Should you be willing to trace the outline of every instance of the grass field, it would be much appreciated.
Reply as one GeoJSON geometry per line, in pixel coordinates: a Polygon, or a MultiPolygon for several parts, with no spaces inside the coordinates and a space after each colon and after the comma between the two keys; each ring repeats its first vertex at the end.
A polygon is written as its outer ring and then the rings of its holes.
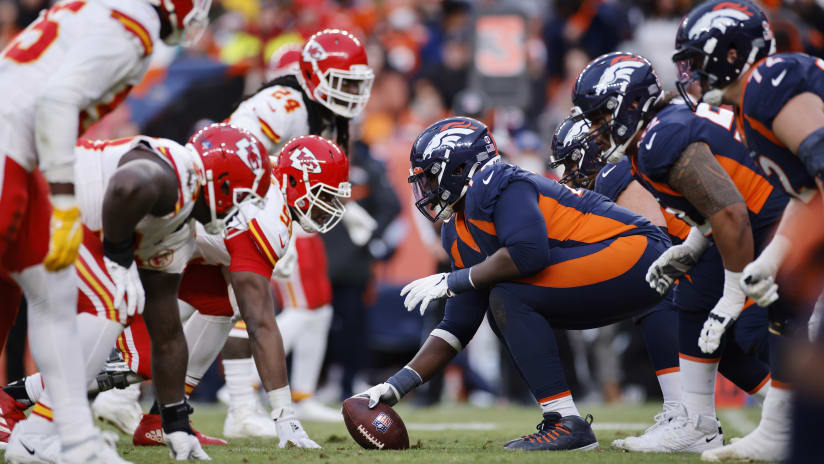
{"type": "MultiPolygon", "coordinates": [[[[212,446],[205,448],[215,462],[241,463],[301,462],[328,463],[475,463],[484,462],[507,463],[554,462],[645,463],[700,462],[696,454],[631,454],[613,450],[608,447],[614,438],[637,434],[650,424],[660,405],[651,404],[640,406],[582,406],[582,414],[591,413],[595,418],[594,426],[601,448],[595,451],[578,453],[506,452],[501,445],[507,440],[533,431],[540,418],[538,409],[507,406],[484,409],[461,406],[415,409],[402,406],[397,409],[408,427],[412,449],[404,451],[369,451],[361,449],[349,436],[343,424],[304,422],[305,427],[312,438],[322,446],[323,450],[278,449],[276,440],[249,439],[231,440],[229,446],[212,446]]],[[[719,411],[726,439],[743,435],[757,424],[759,413],[757,409],[719,411]]],[[[137,463],[158,463],[171,462],[165,447],[132,447],[130,437],[121,435],[119,450],[124,459],[137,463]]],[[[193,419],[195,426],[204,433],[220,436],[226,408],[218,405],[197,405],[193,419]]]]}

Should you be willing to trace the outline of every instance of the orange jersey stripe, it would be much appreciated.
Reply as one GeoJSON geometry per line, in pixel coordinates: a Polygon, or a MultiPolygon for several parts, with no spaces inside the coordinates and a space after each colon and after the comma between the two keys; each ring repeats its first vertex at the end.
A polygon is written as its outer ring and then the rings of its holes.
{"type": "Polygon", "coordinates": [[[480,248],[472,236],[467,227],[464,217],[463,213],[458,213],[455,217],[455,225],[457,233],[460,239],[469,247],[477,252],[481,252],[480,248]]]}
{"type": "Polygon", "coordinates": [[[745,199],[748,208],[756,214],[760,212],[769,196],[773,190],[773,186],[762,176],[754,171],[732,159],[721,155],[714,156],[729,175],[739,191],[745,199]]]}
{"type": "Polygon", "coordinates": [[[746,393],[753,395],[759,392],[763,387],[771,378],[770,374],[767,374],[763,380],[754,388],[746,393]]]}
{"type": "Polygon", "coordinates": [[[128,31],[134,35],[139,39],[144,50],[144,57],[152,54],[153,50],[153,46],[150,34],[139,22],[128,16],[116,10],[112,10],[111,16],[120,22],[124,27],[128,31]]]}
{"type": "Polygon", "coordinates": [[[261,130],[267,138],[269,138],[272,142],[277,143],[279,142],[281,138],[262,118],[258,117],[259,125],[260,123],[261,130]]]}
{"type": "Polygon", "coordinates": [[[78,258],[75,262],[75,266],[78,273],[78,277],[82,279],[104,303],[106,312],[107,318],[113,321],[119,321],[117,313],[113,305],[112,295],[107,291],[105,287],[94,274],[90,271],[82,258],[78,258]]]}
{"type": "Polygon", "coordinates": [[[458,247],[458,242],[456,239],[451,246],[451,255],[453,259],[454,263],[457,268],[463,268],[465,267],[459,252],[458,247]]]}
{"type": "Polygon", "coordinates": [[[660,208],[663,214],[666,222],[668,234],[679,238],[685,240],[689,234],[690,226],[684,221],[668,211],[664,208],[660,208]]]}
{"type": "Polygon", "coordinates": [[[176,174],[177,185],[178,189],[178,198],[175,207],[175,215],[179,212],[183,205],[183,195],[181,182],[177,167],[175,162],[172,156],[167,147],[162,146],[158,146],[158,150],[168,159],[172,166],[176,174]]]}
{"type": "Polygon", "coordinates": [[[554,395],[539,399],[538,402],[539,404],[544,403],[561,398],[568,396],[572,396],[570,390],[568,390],[554,395]]]}
{"type": "Polygon", "coordinates": [[[616,239],[610,245],[598,252],[578,258],[569,260],[549,266],[537,274],[516,280],[520,282],[543,287],[562,288],[578,287],[600,283],[622,275],[632,268],[645,251],[647,244],[647,238],[642,235],[634,235],[616,239]]]}
{"type": "Polygon", "coordinates": [[[561,241],[571,240],[586,243],[597,243],[614,237],[635,228],[634,225],[625,224],[617,220],[595,214],[582,212],[573,207],[564,206],[555,199],[544,195],[539,195],[538,205],[545,218],[546,226],[549,238],[561,241]]]}
{"type": "Polygon", "coordinates": [[[490,235],[497,235],[495,226],[493,222],[489,221],[482,220],[469,218],[468,221],[476,227],[482,231],[490,235]]]}
{"type": "Polygon", "coordinates": [[[695,362],[709,364],[714,363],[718,363],[720,360],[720,358],[701,358],[684,354],[679,352],[679,358],[695,362]]]}
{"type": "Polygon", "coordinates": [[[52,410],[48,407],[38,402],[35,405],[32,411],[32,413],[42,417],[49,421],[53,421],[54,416],[52,410]]]}
{"type": "Polygon", "coordinates": [[[759,133],[766,138],[771,142],[780,147],[786,147],[775,135],[772,130],[763,125],[760,121],[756,120],[745,114],[744,113],[744,118],[749,124],[752,129],[759,133]]]}
{"type": "Polygon", "coordinates": [[[274,249],[270,244],[261,230],[259,225],[256,219],[252,219],[249,223],[249,229],[266,257],[273,266],[275,266],[278,259],[274,249]]]}
{"type": "Polygon", "coordinates": [[[657,370],[655,373],[657,377],[658,376],[674,373],[677,372],[680,372],[680,367],[673,367],[669,368],[657,370]]]}

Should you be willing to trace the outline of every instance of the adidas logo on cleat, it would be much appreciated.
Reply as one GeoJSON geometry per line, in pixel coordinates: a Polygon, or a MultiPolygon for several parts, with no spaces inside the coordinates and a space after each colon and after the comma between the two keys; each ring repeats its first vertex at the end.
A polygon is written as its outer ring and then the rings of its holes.
{"type": "Polygon", "coordinates": [[[165,444],[162,431],[155,429],[156,430],[151,430],[145,433],[144,436],[147,439],[154,442],[165,444]]]}

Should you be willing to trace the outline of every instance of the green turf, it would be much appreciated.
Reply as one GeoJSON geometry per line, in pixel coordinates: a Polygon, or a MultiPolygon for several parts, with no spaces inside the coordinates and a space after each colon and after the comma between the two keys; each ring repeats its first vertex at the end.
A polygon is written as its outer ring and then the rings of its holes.
{"type": "MultiPolygon", "coordinates": [[[[637,434],[638,430],[595,430],[601,446],[597,451],[573,453],[523,452],[505,452],[501,445],[507,440],[533,431],[540,418],[537,408],[501,407],[482,409],[460,406],[445,406],[437,408],[417,409],[402,406],[397,409],[407,425],[418,424],[438,424],[483,423],[482,427],[495,426],[490,430],[451,430],[431,431],[409,430],[412,449],[405,451],[369,451],[359,448],[349,436],[344,424],[304,423],[309,435],[322,446],[323,450],[278,449],[276,440],[251,439],[231,440],[229,446],[211,446],[205,448],[215,462],[250,463],[291,462],[344,463],[400,463],[413,462],[422,464],[495,462],[499,463],[550,462],[591,462],[646,463],[701,462],[695,454],[633,454],[612,450],[608,447],[613,439],[623,436],[637,434]]],[[[650,423],[659,406],[655,405],[637,406],[583,406],[580,412],[594,414],[595,424],[620,423],[650,423]]],[[[171,462],[164,447],[132,447],[130,437],[121,436],[119,451],[125,459],[138,463],[156,463],[171,462]]],[[[205,434],[221,435],[225,410],[223,406],[197,405],[193,419],[195,426],[205,434]]],[[[749,409],[734,413],[737,417],[735,423],[752,425],[758,422],[758,410],[749,409]]],[[[725,419],[729,413],[720,411],[726,439],[742,435],[734,424],[725,419]]]]}

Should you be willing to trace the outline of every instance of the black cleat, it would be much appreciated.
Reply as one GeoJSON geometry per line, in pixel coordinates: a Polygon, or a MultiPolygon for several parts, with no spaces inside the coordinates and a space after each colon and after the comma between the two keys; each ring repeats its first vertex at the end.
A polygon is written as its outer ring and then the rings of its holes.
{"type": "Polygon", "coordinates": [[[543,413],[544,420],[536,426],[538,432],[509,441],[503,446],[507,450],[523,450],[527,451],[542,450],[552,451],[575,450],[590,450],[598,448],[599,444],[591,427],[593,417],[588,414],[586,419],[572,415],[563,417],[557,412],[543,413]]]}

